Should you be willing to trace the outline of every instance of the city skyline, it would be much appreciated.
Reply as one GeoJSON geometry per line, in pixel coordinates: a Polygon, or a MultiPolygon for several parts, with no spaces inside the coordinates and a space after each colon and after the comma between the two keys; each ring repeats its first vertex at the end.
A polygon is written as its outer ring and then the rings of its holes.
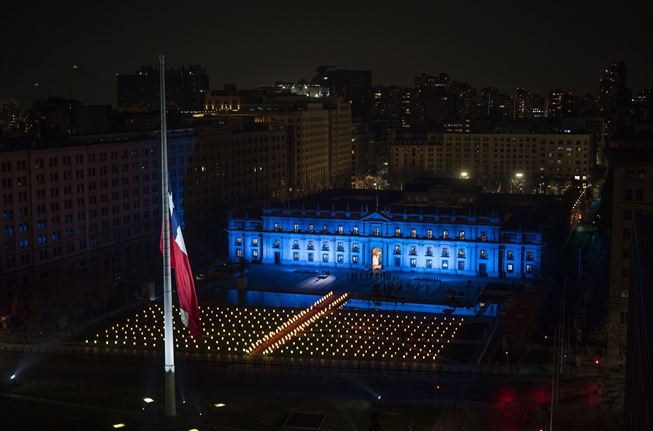
{"type": "Polygon", "coordinates": [[[36,97],[58,96],[73,97],[87,104],[116,104],[116,74],[132,74],[143,65],[155,65],[159,54],[165,54],[168,67],[196,64],[206,67],[212,89],[220,89],[227,81],[245,89],[281,81],[294,82],[315,77],[318,64],[330,64],[342,69],[372,70],[372,85],[412,86],[414,76],[422,72],[431,74],[448,73],[453,80],[470,83],[476,89],[494,85],[510,95],[520,86],[529,92],[543,94],[558,88],[578,95],[598,93],[600,78],[611,61],[624,61],[628,70],[628,86],[634,92],[650,86],[653,73],[653,27],[650,23],[653,7],[649,2],[631,2],[626,6],[605,1],[594,4],[592,9],[555,2],[543,5],[508,2],[504,5],[426,5],[413,3],[397,8],[390,2],[376,3],[373,9],[358,3],[333,2],[328,5],[262,3],[256,9],[248,5],[200,3],[183,9],[179,5],[141,2],[135,5],[119,2],[108,6],[80,5],[65,1],[56,5],[2,2],[2,48],[0,52],[1,96],[3,103],[14,97],[23,98],[22,108],[26,108],[32,103],[23,95],[39,81],[73,72],[93,82],[94,92],[81,94],[74,88],[64,94],[41,94],[36,97]]]}

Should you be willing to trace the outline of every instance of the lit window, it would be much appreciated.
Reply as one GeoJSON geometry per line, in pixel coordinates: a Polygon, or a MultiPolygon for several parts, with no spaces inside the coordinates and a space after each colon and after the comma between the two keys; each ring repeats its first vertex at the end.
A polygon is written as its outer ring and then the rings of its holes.
{"type": "Polygon", "coordinates": [[[293,245],[293,249],[297,249],[299,248],[299,244],[298,240],[294,240],[293,245]]]}
{"type": "Polygon", "coordinates": [[[338,243],[337,246],[337,250],[340,251],[344,251],[344,248],[343,243],[338,243]]]}
{"type": "Polygon", "coordinates": [[[258,250],[253,250],[252,253],[252,258],[255,260],[259,259],[258,258],[258,250]]]}
{"type": "Polygon", "coordinates": [[[242,257],[242,249],[236,249],[236,256],[238,257],[242,257]]]}
{"type": "Polygon", "coordinates": [[[311,250],[315,248],[314,247],[313,241],[309,241],[308,244],[307,249],[311,250]]]}
{"type": "Polygon", "coordinates": [[[414,229],[412,229],[411,232],[411,237],[415,238],[417,236],[416,234],[416,230],[414,229]]]}
{"type": "Polygon", "coordinates": [[[399,228],[396,228],[395,233],[396,236],[401,236],[401,232],[399,228]]]}
{"type": "Polygon", "coordinates": [[[448,262],[447,260],[443,260],[442,263],[442,268],[443,270],[447,270],[448,268],[448,262]]]}
{"type": "Polygon", "coordinates": [[[329,243],[325,241],[324,243],[323,241],[322,250],[327,250],[329,249],[328,244],[329,243]]]}
{"type": "Polygon", "coordinates": [[[432,254],[432,247],[427,247],[426,250],[426,255],[431,256],[432,254]]]}
{"type": "Polygon", "coordinates": [[[298,261],[299,259],[299,254],[300,253],[297,252],[293,253],[293,259],[294,261],[298,261]]]}
{"type": "Polygon", "coordinates": [[[343,226],[338,226],[338,234],[343,234],[343,230],[344,232],[343,226]]]}
{"type": "Polygon", "coordinates": [[[353,243],[352,246],[352,252],[357,252],[359,251],[359,247],[357,243],[353,243]]]}
{"type": "Polygon", "coordinates": [[[487,237],[486,232],[481,232],[481,241],[486,241],[487,239],[487,237]]]}
{"type": "Polygon", "coordinates": [[[356,235],[358,235],[359,232],[359,228],[356,226],[354,226],[353,230],[353,234],[356,235]]]}
{"type": "Polygon", "coordinates": [[[253,238],[252,241],[252,245],[254,246],[258,246],[258,238],[253,238]]]}
{"type": "Polygon", "coordinates": [[[280,246],[280,241],[278,240],[274,240],[274,242],[273,247],[275,248],[279,248],[280,246]]]}
{"type": "Polygon", "coordinates": [[[427,238],[431,239],[433,235],[432,230],[428,229],[430,230],[427,230],[427,238]]]}
{"type": "Polygon", "coordinates": [[[294,231],[297,232],[299,231],[299,227],[298,224],[294,224],[294,231]]]}
{"type": "Polygon", "coordinates": [[[533,265],[526,265],[526,273],[532,274],[533,270],[533,265]]]}
{"type": "Polygon", "coordinates": [[[328,263],[329,259],[329,255],[325,253],[325,254],[322,255],[322,262],[324,263],[328,263]]]}
{"type": "Polygon", "coordinates": [[[416,268],[416,260],[417,259],[413,258],[411,259],[410,260],[410,267],[412,268],[416,268]]]}
{"type": "Polygon", "coordinates": [[[428,269],[432,269],[432,261],[433,260],[429,259],[427,260],[426,261],[426,266],[428,269]]]}
{"type": "Polygon", "coordinates": [[[487,254],[486,250],[480,250],[480,258],[485,259],[487,258],[487,254]]]}
{"type": "Polygon", "coordinates": [[[512,264],[507,264],[507,271],[509,272],[513,272],[514,265],[512,264]]]}
{"type": "Polygon", "coordinates": [[[443,248],[442,251],[442,256],[448,256],[448,248],[443,248]]]}
{"type": "Polygon", "coordinates": [[[464,240],[465,239],[465,235],[464,231],[460,231],[459,234],[459,238],[460,240],[464,240]]]}
{"type": "Polygon", "coordinates": [[[274,225],[274,229],[275,231],[279,231],[279,223],[275,223],[274,225]]]}
{"type": "Polygon", "coordinates": [[[464,249],[459,249],[458,252],[458,256],[461,257],[465,257],[465,254],[464,249]]]}
{"type": "Polygon", "coordinates": [[[416,253],[416,248],[415,246],[411,246],[410,253],[411,255],[415,255],[416,253]]]}
{"type": "Polygon", "coordinates": [[[526,255],[526,260],[533,260],[533,256],[532,252],[527,252],[526,255]]]}
{"type": "Polygon", "coordinates": [[[373,233],[374,236],[379,236],[379,228],[376,228],[375,226],[373,233]]]}
{"type": "Polygon", "coordinates": [[[395,245],[395,254],[400,254],[401,252],[401,246],[397,245],[396,247],[395,245]]]}
{"type": "Polygon", "coordinates": [[[309,232],[313,233],[312,232],[314,231],[314,227],[311,223],[309,226],[309,232]]]}
{"type": "Polygon", "coordinates": [[[242,238],[238,237],[237,239],[236,237],[236,245],[242,245],[242,238]]]}
{"type": "Polygon", "coordinates": [[[447,230],[444,230],[443,233],[443,238],[446,239],[447,239],[449,234],[447,230]]]}
{"type": "Polygon", "coordinates": [[[509,260],[513,260],[514,258],[513,252],[512,251],[508,251],[507,254],[507,259],[509,260]]]}
{"type": "Polygon", "coordinates": [[[323,232],[328,232],[328,225],[323,225],[323,232]]]}
{"type": "Polygon", "coordinates": [[[337,261],[338,263],[342,263],[344,262],[344,258],[343,255],[339,255],[341,254],[337,255],[337,261]]]}
{"type": "Polygon", "coordinates": [[[352,263],[354,264],[358,264],[358,256],[352,256],[352,263]]]}

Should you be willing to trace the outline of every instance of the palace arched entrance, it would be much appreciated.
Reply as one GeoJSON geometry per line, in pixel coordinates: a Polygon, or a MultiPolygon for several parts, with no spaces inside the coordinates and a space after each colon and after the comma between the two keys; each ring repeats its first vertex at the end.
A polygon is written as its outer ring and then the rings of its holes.
{"type": "Polygon", "coordinates": [[[380,248],[376,247],[375,247],[373,248],[372,249],[372,269],[375,270],[381,270],[382,268],[382,252],[380,248]]]}

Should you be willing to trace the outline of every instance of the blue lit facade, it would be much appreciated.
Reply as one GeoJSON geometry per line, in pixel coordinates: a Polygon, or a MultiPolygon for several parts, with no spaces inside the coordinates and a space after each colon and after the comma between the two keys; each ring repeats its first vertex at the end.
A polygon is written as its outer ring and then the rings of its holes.
{"type": "Polygon", "coordinates": [[[236,261],[244,257],[247,261],[318,269],[339,268],[357,270],[375,270],[439,274],[517,278],[532,278],[538,275],[543,244],[541,231],[507,230],[503,228],[505,218],[501,215],[484,216],[450,214],[428,213],[411,214],[386,211],[360,211],[316,210],[281,208],[264,208],[260,217],[252,218],[229,217],[229,258],[236,261]]]}

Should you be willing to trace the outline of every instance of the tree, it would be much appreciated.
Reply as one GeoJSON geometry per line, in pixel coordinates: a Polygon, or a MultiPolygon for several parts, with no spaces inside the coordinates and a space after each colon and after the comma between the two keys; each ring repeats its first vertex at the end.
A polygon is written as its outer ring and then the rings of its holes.
{"type": "Polygon", "coordinates": [[[614,315],[610,316],[606,316],[602,323],[591,332],[591,338],[596,341],[605,346],[617,346],[618,348],[620,363],[623,364],[625,357],[627,338],[627,325],[621,322],[617,316],[614,315]]]}

